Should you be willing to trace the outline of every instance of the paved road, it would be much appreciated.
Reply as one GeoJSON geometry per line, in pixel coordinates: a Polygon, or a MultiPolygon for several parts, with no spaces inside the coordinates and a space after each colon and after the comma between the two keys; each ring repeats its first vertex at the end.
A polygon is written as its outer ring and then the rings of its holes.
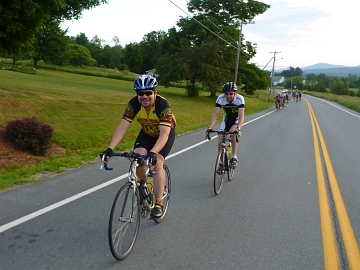
{"type": "Polygon", "coordinates": [[[72,170],[49,179],[0,193],[0,269],[218,269],[329,269],[336,264],[341,269],[360,269],[359,259],[360,227],[360,181],[359,150],[360,114],[329,102],[306,96],[299,102],[291,102],[289,106],[279,111],[270,110],[246,117],[239,148],[239,166],[232,182],[225,181],[221,194],[215,197],[212,187],[212,178],[216,152],[216,140],[205,141],[204,130],[196,131],[177,137],[171,156],[166,162],[172,173],[172,195],[169,211],[163,223],[157,224],[150,220],[142,220],[137,241],[131,255],[120,263],[111,256],[107,241],[107,224],[112,201],[118,189],[124,181],[122,177],[127,171],[129,163],[123,159],[112,159],[113,171],[101,171],[98,164],[72,170]],[[334,237],[334,241],[329,244],[325,241],[334,237]]]}

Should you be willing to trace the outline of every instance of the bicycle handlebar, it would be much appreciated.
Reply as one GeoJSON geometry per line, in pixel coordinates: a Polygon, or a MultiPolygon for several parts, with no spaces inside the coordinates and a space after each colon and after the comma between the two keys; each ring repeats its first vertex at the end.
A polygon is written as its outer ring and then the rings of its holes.
{"type": "Polygon", "coordinates": [[[232,132],[223,130],[210,130],[206,132],[206,137],[209,141],[211,139],[210,137],[210,133],[216,133],[225,135],[230,134],[235,134],[236,138],[236,142],[238,142],[238,132],[236,131],[232,132]]]}
{"type": "MultiPolygon", "coordinates": [[[[113,153],[111,157],[116,156],[125,157],[131,159],[146,159],[146,166],[148,166],[149,162],[148,158],[147,160],[147,155],[142,155],[133,151],[129,151],[131,152],[121,152],[113,153]]],[[[100,169],[105,168],[105,170],[113,170],[113,168],[109,167],[105,161],[105,155],[103,155],[102,159],[102,163],[103,163],[100,169]]],[[[149,169],[148,174],[153,175],[157,174],[156,173],[156,172],[149,169]]]]}

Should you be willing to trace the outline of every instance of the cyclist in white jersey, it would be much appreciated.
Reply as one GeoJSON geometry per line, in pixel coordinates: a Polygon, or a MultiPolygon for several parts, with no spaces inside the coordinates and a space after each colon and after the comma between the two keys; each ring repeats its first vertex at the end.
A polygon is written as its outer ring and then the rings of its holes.
{"type": "MultiPolygon", "coordinates": [[[[219,95],[216,101],[215,108],[209,124],[208,131],[212,130],[216,122],[219,113],[222,108],[223,118],[219,128],[219,130],[223,130],[233,132],[237,131],[239,135],[241,135],[241,131],[244,121],[245,101],[243,96],[237,93],[237,85],[233,82],[226,82],[223,87],[223,94],[219,95]]],[[[236,167],[238,162],[237,153],[238,144],[237,143],[235,134],[232,134],[231,142],[232,144],[232,157],[230,161],[232,167],[236,167]]]]}

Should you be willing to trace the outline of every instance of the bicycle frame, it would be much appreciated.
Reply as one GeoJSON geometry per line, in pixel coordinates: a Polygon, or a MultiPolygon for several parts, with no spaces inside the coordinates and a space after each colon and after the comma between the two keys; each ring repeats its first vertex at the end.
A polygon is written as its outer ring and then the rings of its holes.
{"type": "MultiPolygon", "coordinates": [[[[155,193],[150,191],[144,181],[137,176],[136,170],[139,166],[143,166],[143,158],[145,161],[146,171],[146,175],[151,176],[157,173],[149,169],[149,162],[146,157],[132,151],[128,152],[115,153],[111,156],[119,156],[128,158],[131,162],[127,177],[128,179],[119,190],[113,202],[110,214],[108,229],[108,238],[110,249],[114,257],[119,260],[125,259],[131,251],[137,238],[141,218],[147,217],[158,223],[162,222],[168,209],[170,199],[171,187],[171,178],[169,169],[164,163],[163,167],[165,172],[165,184],[163,196],[163,215],[160,217],[151,217],[151,211],[155,206],[155,193]]],[[[103,164],[100,169],[113,170],[104,161],[103,155],[103,164]]]]}
{"type": "MultiPolygon", "coordinates": [[[[121,153],[114,153],[113,156],[116,156],[125,157],[130,160],[131,164],[130,165],[128,174],[127,178],[128,178],[127,182],[132,184],[133,189],[134,193],[138,192],[136,191],[141,192],[139,189],[140,184],[140,180],[136,173],[136,168],[140,166],[141,165],[137,162],[141,159],[145,160],[146,171],[146,175],[151,176],[155,174],[157,174],[153,171],[148,168],[149,162],[146,158],[148,156],[144,155],[141,155],[137,153],[133,152],[123,152],[121,153]]],[[[154,208],[155,204],[154,194],[151,193],[150,196],[152,196],[150,204],[147,199],[144,199],[143,204],[143,206],[145,206],[148,213],[147,212],[148,215],[153,208],[154,208]]],[[[104,156],[103,159],[103,167],[107,170],[112,170],[113,168],[108,167],[107,163],[104,162],[104,156]]]]}
{"type": "Polygon", "coordinates": [[[235,168],[231,167],[229,163],[230,163],[230,159],[231,151],[227,148],[231,147],[231,136],[228,135],[234,134],[236,137],[236,142],[238,142],[238,133],[234,132],[222,131],[218,130],[216,131],[212,130],[208,132],[206,137],[210,140],[210,133],[217,133],[219,137],[218,140],[218,152],[214,172],[214,192],[217,196],[219,194],[222,186],[224,175],[226,173],[229,181],[233,180],[232,179],[234,174],[235,168]]]}

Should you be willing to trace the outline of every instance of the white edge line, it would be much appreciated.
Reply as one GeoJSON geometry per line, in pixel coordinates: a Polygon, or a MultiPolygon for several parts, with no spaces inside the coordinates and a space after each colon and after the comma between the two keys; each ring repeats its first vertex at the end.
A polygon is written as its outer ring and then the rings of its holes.
{"type": "MultiPolygon", "coordinates": [[[[0,226],[0,233],[1,233],[11,228],[21,224],[34,218],[53,210],[62,206],[78,199],[94,192],[114,183],[123,179],[127,177],[127,173],[94,187],[77,194],[68,198],[46,207],[32,213],[21,218],[15,220],[4,225],[0,226]]],[[[206,140],[202,141],[191,146],[181,150],[166,157],[166,159],[169,159],[196,147],[209,141],[210,140],[206,140]]],[[[265,114],[261,116],[251,120],[243,124],[243,126],[261,118],[266,116],[274,111],[265,114]]],[[[211,138],[212,140],[218,136],[215,136],[211,138]]]]}
{"type": "Polygon", "coordinates": [[[326,100],[316,97],[309,95],[310,96],[314,98],[318,99],[324,102],[329,104],[330,105],[334,106],[334,107],[347,113],[356,117],[360,118],[360,116],[346,110],[326,100]]]}

